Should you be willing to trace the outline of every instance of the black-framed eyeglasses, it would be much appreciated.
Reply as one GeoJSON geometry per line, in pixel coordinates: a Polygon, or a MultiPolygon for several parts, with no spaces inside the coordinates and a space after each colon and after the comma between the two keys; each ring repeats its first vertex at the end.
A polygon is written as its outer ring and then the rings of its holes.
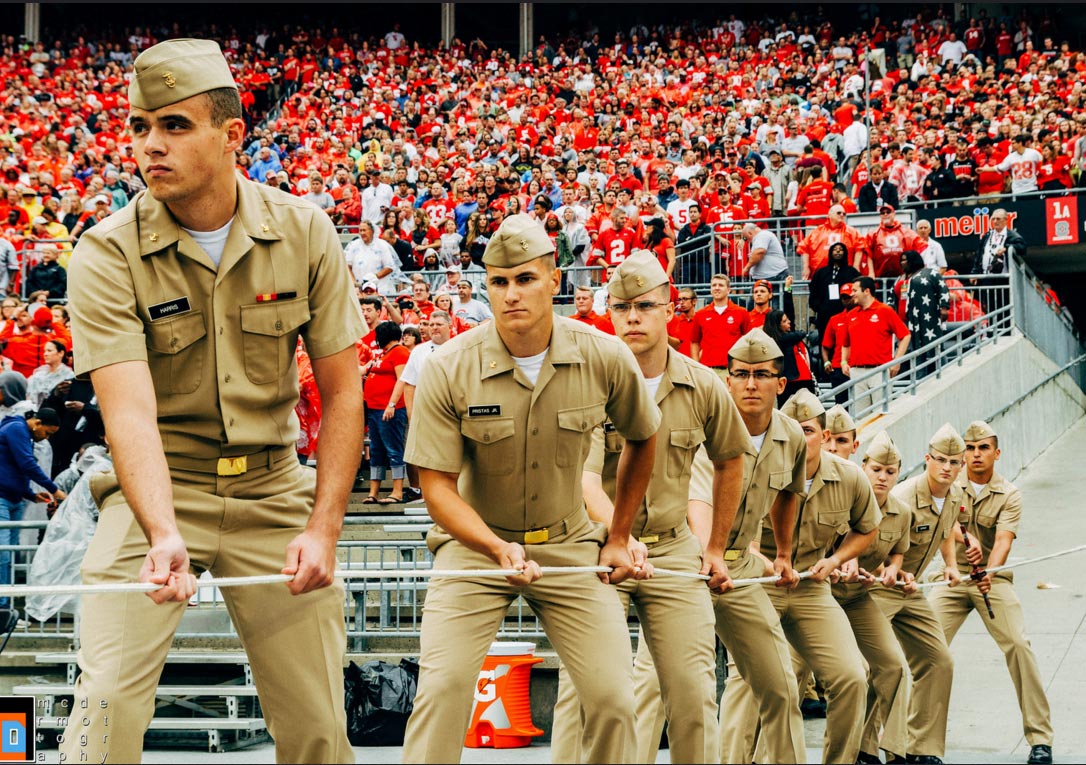
{"type": "Polygon", "coordinates": [[[660,307],[667,305],[666,303],[651,301],[639,301],[637,302],[617,302],[610,305],[611,311],[618,314],[627,314],[633,306],[639,313],[649,313],[660,307]]]}
{"type": "Polygon", "coordinates": [[[781,376],[781,374],[767,370],[729,370],[729,376],[739,381],[747,381],[753,377],[756,381],[761,382],[772,380],[781,376]]]}

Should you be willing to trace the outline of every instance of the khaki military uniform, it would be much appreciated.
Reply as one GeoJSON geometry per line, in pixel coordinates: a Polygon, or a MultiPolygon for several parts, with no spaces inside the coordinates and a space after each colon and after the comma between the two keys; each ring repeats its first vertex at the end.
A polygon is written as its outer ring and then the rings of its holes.
{"type": "MultiPolygon", "coordinates": [[[[296,460],[298,380],[294,360],[299,333],[314,359],[352,347],[364,329],[335,231],[322,212],[288,195],[239,178],[237,210],[218,269],[162,204],[145,192],[83,236],[70,263],[71,314],[78,375],[125,361],[146,361],[154,384],[160,433],[171,476],[176,519],[195,570],[226,576],[279,573],[288,543],[305,528],[313,506],[315,477],[296,460]]],[[[352,762],[341,704],[328,705],[328,698],[342,698],[342,664],[346,646],[342,583],[295,597],[281,584],[223,590],[223,596],[249,658],[265,718],[281,761],[352,762]]],[[[88,700],[85,718],[73,715],[61,751],[70,760],[138,762],[144,734],[153,714],[156,683],[185,603],[155,604],[143,594],[96,594],[83,597],[76,705],[88,700]]],[[[149,545],[112,473],[91,482],[102,515],[82,565],[82,580],[89,584],[136,581],[149,545]]]]}
{"type": "MultiPolygon", "coordinates": [[[[955,588],[941,587],[932,595],[931,605],[942,626],[948,645],[971,611],[976,610],[986,628],[1004,654],[1022,713],[1025,738],[1030,745],[1051,745],[1053,738],[1050,710],[1037,663],[1026,634],[1021,605],[1013,588],[1013,570],[994,573],[989,598],[995,618],[989,617],[981,595],[972,581],[955,588]]],[[[978,494],[964,472],[958,481],[964,495],[958,521],[966,524],[971,538],[979,542],[986,562],[991,553],[997,532],[1006,531],[1016,535],[1021,516],[1021,493],[1015,485],[996,473],[978,494]]],[[[958,568],[964,574],[972,568],[965,557],[964,545],[958,545],[958,568]]]]}
{"type": "MultiPolygon", "coordinates": [[[[885,724],[884,741],[907,741],[907,754],[942,757],[945,751],[946,724],[953,676],[953,661],[941,628],[929,602],[921,591],[908,596],[897,588],[876,587],[870,594],[890,621],[908,661],[911,674],[910,692],[906,700],[899,694],[893,706],[907,703],[907,735],[900,730],[900,721],[906,717],[900,710],[888,709],[886,718],[877,722],[880,727],[885,724]]],[[[922,473],[900,484],[892,490],[892,495],[902,501],[911,512],[910,545],[905,554],[902,569],[918,578],[937,554],[940,546],[953,530],[962,498],[961,487],[951,487],[940,512],[933,499],[926,474],[922,473]]]]}
{"type": "MultiPolygon", "coordinates": [[[[829,763],[851,763],[857,761],[867,685],[864,662],[846,616],[831,594],[829,583],[804,580],[793,590],[763,585],[779,617],[789,643],[825,686],[827,698],[827,717],[823,761],[829,763]]],[[[807,495],[800,500],[793,540],[792,566],[798,571],[807,571],[826,555],[836,539],[851,529],[865,534],[877,528],[881,517],[870,484],[858,466],[828,453],[823,454],[807,495]]],[[[748,742],[750,736],[740,733],[744,729],[755,731],[757,724],[757,702],[743,677],[730,678],[721,703],[729,716],[729,728],[748,742]]],[[[759,547],[771,559],[777,554],[772,529],[765,523],[759,547]]],[[[754,750],[750,754],[730,762],[753,762],[754,750]]],[[[794,665],[794,673],[802,670],[798,660],[794,665]]]]}
{"type": "MultiPolygon", "coordinates": [[[[713,597],[717,635],[727,648],[729,681],[741,671],[756,702],[768,762],[805,762],[806,756],[796,680],[783,628],[765,588],[749,585],[713,597]]],[[[753,444],[744,457],[743,495],[729,538],[726,559],[733,580],[764,576],[762,559],[749,553],[750,543],[759,535],[764,519],[781,491],[800,494],[804,491],[805,443],[798,423],[775,410],[760,451],[755,451],[753,444]]],[[[638,722],[638,762],[653,761],[665,720],[655,668],[649,650],[639,647],[634,667],[638,722]]],[[[701,449],[694,460],[689,499],[712,505],[713,464],[701,449]]],[[[752,746],[754,731],[745,732],[737,729],[731,708],[722,703],[719,714],[721,731],[720,762],[743,762],[732,755],[736,740],[749,736],[752,746]]]]}
{"type": "MultiPolygon", "coordinates": [[[[633,526],[633,535],[646,544],[652,565],[697,574],[702,566],[701,545],[687,525],[690,470],[694,455],[702,444],[712,460],[722,462],[751,451],[752,444],[730,395],[712,371],[669,348],[667,368],[655,396],[663,418],[657,441],[652,480],[633,526]]],[[[625,608],[632,600],[637,610],[645,645],[654,657],[668,719],[672,754],[677,762],[705,762],[716,755],[718,737],[713,606],[709,590],[701,580],[660,575],[644,581],[629,580],[617,586],[625,608]]],[[[552,739],[552,759],[557,762],[579,762],[580,721],[584,713],[563,664],[560,673],[552,739]]],[[[610,498],[615,496],[614,480],[623,440],[609,423],[596,429],[584,470],[606,476],[603,488],[610,498]]]]}
{"type": "MultiPolygon", "coordinates": [[[[630,350],[618,340],[571,320],[556,316],[548,352],[534,386],[517,366],[492,323],[455,338],[436,351],[422,373],[415,400],[416,418],[427,427],[410,431],[405,460],[420,467],[459,475],[459,493],[500,538],[525,544],[527,557],[545,566],[595,566],[608,530],[588,518],[581,495],[581,472],[595,428],[609,418],[617,433],[636,441],[654,435],[661,420],[630,350]]],[[[615,589],[602,583],[595,574],[547,575],[528,586],[513,586],[500,579],[437,579],[428,590],[421,631],[420,681],[403,753],[405,762],[458,762],[471,711],[470,701],[479,668],[509,605],[519,594],[538,616],[567,669],[585,710],[583,757],[590,762],[624,762],[632,758],[634,731],[630,646],[626,616],[615,589]]],[[[492,567],[493,562],[434,527],[427,536],[436,569],[492,567]]]]}
{"type": "MultiPolygon", "coordinates": [[[[870,595],[871,589],[859,583],[839,583],[831,586],[831,592],[844,611],[851,625],[858,646],[868,664],[868,689],[866,710],[860,748],[864,753],[875,754],[880,746],[879,725],[898,697],[907,698],[909,677],[907,661],[888,621],[870,595]]],[[[883,515],[875,539],[858,559],[859,566],[869,572],[875,572],[890,555],[903,554],[908,550],[911,514],[899,499],[891,495],[880,509],[883,515]]],[[[881,749],[904,755],[906,751],[906,742],[882,738],[881,749]]],[[[907,712],[907,704],[898,704],[896,710],[904,718],[907,712]]],[[[908,719],[899,719],[897,730],[904,732],[908,719]]]]}

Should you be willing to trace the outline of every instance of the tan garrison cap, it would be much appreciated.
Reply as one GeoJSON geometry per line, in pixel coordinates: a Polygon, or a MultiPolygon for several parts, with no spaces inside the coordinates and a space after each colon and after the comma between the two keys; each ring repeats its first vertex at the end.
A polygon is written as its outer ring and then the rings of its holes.
{"type": "Polygon", "coordinates": [[[736,342],[729,351],[730,358],[746,363],[755,364],[783,358],[783,353],[775,341],[771,338],[759,327],[751,330],[736,342]]]}
{"type": "Polygon", "coordinates": [[[129,104],[136,108],[152,111],[218,88],[238,88],[218,44],[210,40],[188,39],[173,39],[153,46],[139,55],[134,62],[134,72],[128,92],[129,104]]]}
{"type": "Polygon", "coordinates": [[[971,422],[963,435],[963,441],[977,441],[996,436],[995,432],[987,422],[980,420],[971,422]]]}
{"type": "Polygon", "coordinates": [[[608,294],[622,300],[631,300],[669,282],[667,275],[654,254],[646,250],[633,250],[631,254],[616,268],[607,285],[608,294]]]}
{"type": "Polygon", "coordinates": [[[827,411],[827,428],[832,434],[836,435],[856,430],[856,426],[853,420],[841,404],[837,404],[827,411]]]}
{"type": "Polygon", "coordinates": [[[889,465],[900,464],[902,460],[900,453],[893,441],[886,431],[880,431],[872,440],[866,451],[865,458],[879,463],[885,465],[889,465]]]}
{"type": "Polygon", "coordinates": [[[945,423],[934,435],[929,442],[929,447],[933,450],[949,455],[962,454],[965,450],[965,444],[962,438],[958,433],[949,423],[945,423]]]}
{"type": "Polygon", "coordinates": [[[824,406],[814,394],[805,389],[800,389],[787,400],[781,408],[781,413],[801,423],[813,419],[827,412],[824,406]]]}
{"type": "Polygon", "coordinates": [[[555,246],[541,224],[526,214],[515,214],[505,218],[487,245],[483,258],[483,264],[501,268],[511,268],[543,256],[553,255],[555,246]]]}

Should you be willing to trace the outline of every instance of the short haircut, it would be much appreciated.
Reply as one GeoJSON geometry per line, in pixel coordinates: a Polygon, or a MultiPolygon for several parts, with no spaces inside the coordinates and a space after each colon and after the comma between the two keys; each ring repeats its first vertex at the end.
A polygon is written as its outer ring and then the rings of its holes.
{"type": "Polygon", "coordinates": [[[594,295],[594,291],[591,287],[580,285],[578,285],[575,290],[575,294],[578,292],[586,292],[590,294],[590,295],[594,295]]]}
{"type": "Polygon", "coordinates": [[[210,90],[205,93],[208,99],[210,114],[210,122],[215,127],[221,127],[227,120],[243,118],[243,110],[238,90],[230,87],[223,87],[210,90]]]}
{"type": "Polygon", "coordinates": [[[471,281],[466,279],[461,278],[457,284],[464,284],[470,288],[474,287],[471,281]]]}
{"type": "Polygon", "coordinates": [[[859,284],[861,290],[863,290],[874,293],[876,286],[876,282],[874,278],[867,276],[862,276],[855,279],[855,282],[859,284]]]}
{"type": "Polygon", "coordinates": [[[727,274],[723,273],[716,273],[711,276],[710,281],[718,280],[722,280],[730,286],[730,278],[727,274]]]}
{"type": "Polygon", "coordinates": [[[379,346],[383,347],[389,343],[402,340],[402,331],[399,325],[391,321],[383,321],[378,324],[375,329],[375,338],[379,346]]]}
{"type": "Polygon", "coordinates": [[[373,307],[376,311],[380,311],[382,307],[382,300],[379,298],[371,296],[360,298],[359,302],[360,306],[368,305],[373,307]]]}
{"type": "Polygon", "coordinates": [[[429,318],[431,323],[436,319],[442,320],[446,323],[451,325],[451,318],[448,312],[439,309],[432,311],[429,318]]]}
{"type": "Polygon", "coordinates": [[[28,412],[26,418],[29,419],[38,419],[42,425],[50,427],[59,427],[61,423],[58,413],[53,408],[43,407],[35,413],[28,412]]]}
{"type": "MultiPolygon", "coordinates": [[[[769,360],[772,363],[774,372],[778,375],[784,373],[784,356],[769,360]]],[[[728,367],[730,373],[732,362],[735,360],[729,352],[728,367]]]]}

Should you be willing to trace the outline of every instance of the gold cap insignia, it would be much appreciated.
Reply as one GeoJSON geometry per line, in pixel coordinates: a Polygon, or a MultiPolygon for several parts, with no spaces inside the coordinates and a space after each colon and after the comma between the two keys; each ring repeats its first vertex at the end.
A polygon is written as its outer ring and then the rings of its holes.
{"type": "Polygon", "coordinates": [[[170,88],[174,88],[176,85],[176,80],[172,72],[165,72],[162,76],[165,85],[170,88]]]}
{"type": "Polygon", "coordinates": [[[529,247],[529,242],[525,239],[521,239],[519,242],[519,247],[524,251],[528,251],[529,247]]]}
{"type": "Polygon", "coordinates": [[[644,282],[645,284],[643,277],[639,276],[637,277],[636,278],[636,282],[638,287],[644,287],[644,282]]]}

